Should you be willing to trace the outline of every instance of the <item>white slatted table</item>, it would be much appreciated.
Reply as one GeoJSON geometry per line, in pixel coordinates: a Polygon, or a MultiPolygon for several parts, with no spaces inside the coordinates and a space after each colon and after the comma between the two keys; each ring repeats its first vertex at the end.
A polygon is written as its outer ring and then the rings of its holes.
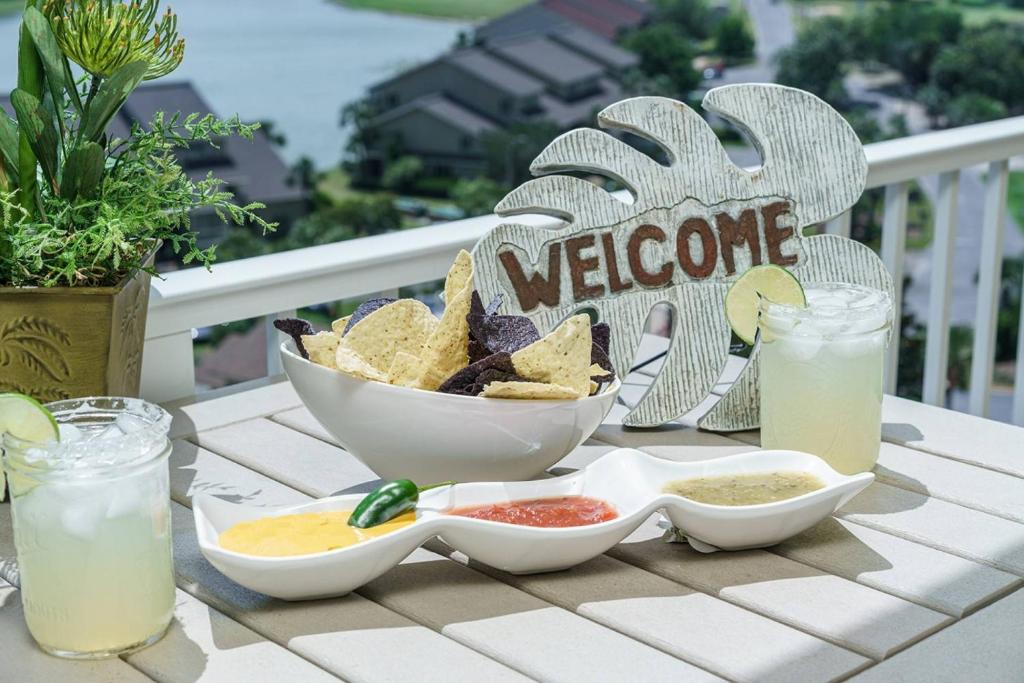
{"type": "MultiPolygon", "coordinates": [[[[0,677],[13,681],[376,681],[581,681],[861,681],[1023,680],[1024,662],[1024,429],[886,396],[884,443],[876,472],[879,480],[833,518],[775,548],[701,556],[684,545],[663,543],[656,516],[608,554],[567,572],[515,577],[472,562],[435,540],[380,578],[344,598],[291,604],[249,592],[223,577],[199,555],[192,524],[191,495],[202,492],[269,506],[374,487],[377,477],[336,445],[304,408],[291,386],[285,382],[173,409],[171,477],[178,590],[177,619],[169,635],[153,647],[120,660],[73,664],[42,655],[32,644],[23,623],[7,504],[0,505],[0,677]]],[[[553,469],[557,473],[584,465],[616,446],[631,446],[673,460],[699,460],[756,448],[756,432],[724,436],[696,431],[690,414],[668,428],[644,432],[621,427],[625,406],[617,406],[595,436],[553,469]]],[[[657,364],[627,378],[622,400],[636,400],[657,364]]]]}

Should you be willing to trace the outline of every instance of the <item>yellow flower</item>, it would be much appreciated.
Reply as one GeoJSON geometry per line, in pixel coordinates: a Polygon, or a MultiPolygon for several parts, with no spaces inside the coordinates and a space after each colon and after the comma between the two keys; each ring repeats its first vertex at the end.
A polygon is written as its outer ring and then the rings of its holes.
{"type": "Polygon", "coordinates": [[[43,8],[50,21],[59,45],[66,56],[94,76],[108,77],[126,64],[143,61],[149,64],[144,79],[151,80],[169,74],[181,63],[184,55],[184,40],[179,38],[177,32],[177,16],[168,8],[157,20],[159,0],[148,0],[125,2],[118,0],[47,0],[43,8]]]}

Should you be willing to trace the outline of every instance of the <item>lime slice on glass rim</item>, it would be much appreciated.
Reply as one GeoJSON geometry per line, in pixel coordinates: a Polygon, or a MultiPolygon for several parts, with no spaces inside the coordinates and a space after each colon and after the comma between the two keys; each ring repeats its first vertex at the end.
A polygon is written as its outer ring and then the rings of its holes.
{"type": "MultiPolygon", "coordinates": [[[[53,416],[44,406],[34,399],[26,395],[14,393],[0,393],[0,438],[5,432],[22,441],[38,442],[59,441],[59,431],[57,423],[53,416]]],[[[0,467],[0,502],[4,496],[4,472],[0,467]]]]}
{"type": "Polygon", "coordinates": [[[783,267],[772,264],[764,264],[750,268],[730,286],[725,298],[726,315],[732,329],[741,340],[750,345],[754,343],[758,326],[760,298],[764,298],[773,303],[793,306],[802,308],[806,307],[806,300],[803,288],[795,276],[783,267]]]}

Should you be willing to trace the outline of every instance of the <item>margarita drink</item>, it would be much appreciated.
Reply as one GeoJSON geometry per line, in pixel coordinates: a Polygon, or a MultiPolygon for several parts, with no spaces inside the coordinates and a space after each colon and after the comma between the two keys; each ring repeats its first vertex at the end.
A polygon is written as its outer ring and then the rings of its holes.
{"type": "Polygon", "coordinates": [[[880,290],[842,283],[829,283],[806,288],[806,308],[762,302],[759,324],[761,339],[760,355],[761,441],[764,448],[797,450],[820,456],[840,473],[849,474],[871,470],[877,459],[880,446],[883,360],[893,311],[889,296],[880,290]]]}
{"type": "Polygon", "coordinates": [[[35,444],[6,437],[4,463],[11,489],[13,523],[25,617],[31,634],[43,649],[59,656],[91,658],[115,655],[143,647],[159,639],[172,618],[175,594],[171,550],[169,493],[167,459],[170,450],[167,434],[170,418],[164,410],[136,399],[86,399],[48,404],[60,427],[60,443],[35,444]]]}

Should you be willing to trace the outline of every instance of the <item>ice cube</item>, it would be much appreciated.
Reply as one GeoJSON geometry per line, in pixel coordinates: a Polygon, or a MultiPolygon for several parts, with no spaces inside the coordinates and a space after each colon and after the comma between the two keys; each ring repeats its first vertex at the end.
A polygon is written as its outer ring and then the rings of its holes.
{"type": "Polygon", "coordinates": [[[128,414],[119,414],[115,421],[115,425],[125,434],[131,434],[142,430],[150,425],[147,421],[137,416],[128,414]]]}
{"type": "Polygon", "coordinates": [[[58,424],[60,443],[69,443],[78,441],[83,438],[82,432],[78,427],[73,424],[67,423],[58,424]]]}

